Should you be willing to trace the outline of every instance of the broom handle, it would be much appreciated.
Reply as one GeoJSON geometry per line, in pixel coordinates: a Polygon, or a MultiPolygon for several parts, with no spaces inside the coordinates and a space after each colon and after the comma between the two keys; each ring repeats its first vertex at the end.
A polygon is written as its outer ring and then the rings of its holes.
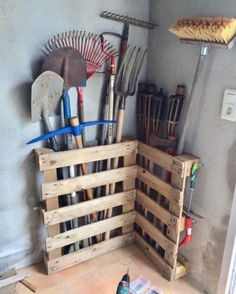
{"type": "Polygon", "coordinates": [[[185,138],[190,119],[190,116],[193,104],[193,99],[195,92],[198,79],[199,81],[200,71],[203,65],[204,60],[207,54],[208,49],[206,46],[202,46],[197,65],[193,81],[191,91],[189,97],[186,102],[186,110],[184,114],[183,115],[182,122],[183,120],[183,127],[182,131],[180,135],[179,141],[176,154],[178,155],[182,154],[183,151],[185,138]]]}
{"type": "MultiPolygon", "coordinates": [[[[83,145],[81,135],[80,136],[76,135],[75,138],[76,144],[78,149],[82,149],[83,147],[83,145]]],[[[79,126],[79,121],[78,117],[72,117],[70,120],[72,126],[75,126],[73,127],[79,126]]],[[[93,193],[91,188],[90,188],[86,190],[87,199],[90,200],[94,199],[93,198],[93,193]]],[[[86,163],[82,163],[81,165],[82,173],[85,175],[89,174],[88,173],[87,165],[86,163]]],[[[97,220],[97,216],[96,213],[92,213],[91,216],[93,221],[95,221],[97,220]]]]}

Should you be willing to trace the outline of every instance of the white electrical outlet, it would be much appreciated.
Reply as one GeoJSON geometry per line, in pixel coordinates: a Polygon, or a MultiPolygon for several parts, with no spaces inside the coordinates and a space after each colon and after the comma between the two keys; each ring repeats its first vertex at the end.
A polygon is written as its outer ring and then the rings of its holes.
{"type": "Polygon", "coordinates": [[[236,90],[232,89],[225,89],[224,93],[222,109],[221,116],[221,118],[227,120],[235,122],[236,120],[236,90]]]}

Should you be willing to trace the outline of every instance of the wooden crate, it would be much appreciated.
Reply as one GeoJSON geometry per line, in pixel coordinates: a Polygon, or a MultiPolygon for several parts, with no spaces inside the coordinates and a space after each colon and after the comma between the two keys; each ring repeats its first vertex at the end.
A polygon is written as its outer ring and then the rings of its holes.
{"type": "Polygon", "coordinates": [[[183,156],[173,157],[156,149],[134,140],[110,145],[86,148],[78,150],[65,151],[56,153],[51,150],[42,148],[36,150],[37,160],[40,169],[44,174],[44,182],[42,186],[42,198],[45,202],[45,209],[41,211],[43,220],[48,234],[46,241],[44,259],[49,273],[59,271],[134,242],[142,249],[167,279],[171,280],[183,276],[187,271],[187,261],[182,257],[178,255],[178,244],[183,221],[182,216],[185,182],[190,173],[192,163],[197,159],[190,156],[183,156]],[[121,163],[118,168],[61,180],[57,180],[57,169],[60,168],[103,160],[116,158],[120,158],[121,163]],[[113,195],[103,196],[98,198],[59,208],[59,197],[70,193],[115,183],[123,183],[122,188],[113,195]],[[85,225],[62,233],[59,225],[70,220],[120,206],[124,209],[110,218],[85,225]],[[68,254],[62,255],[62,248],[70,244],[119,228],[120,234],[113,236],[109,239],[68,254]],[[172,183],[167,183],[154,173],[136,164],[136,154],[146,158],[146,162],[151,162],[172,173],[172,183]],[[158,192],[169,201],[168,209],[153,199],[150,193],[154,191],[158,192]],[[158,228],[150,215],[154,216],[167,228],[166,232],[158,228]],[[164,250],[164,254],[160,255],[156,247],[146,239],[147,235],[151,236],[152,241],[164,250]],[[148,187],[145,191],[135,187],[136,179],[148,187]],[[138,210],[134,210],[135,200],[138,210]],[[133,228],[141,228],[142,233],[138,230],[133,228]]]}

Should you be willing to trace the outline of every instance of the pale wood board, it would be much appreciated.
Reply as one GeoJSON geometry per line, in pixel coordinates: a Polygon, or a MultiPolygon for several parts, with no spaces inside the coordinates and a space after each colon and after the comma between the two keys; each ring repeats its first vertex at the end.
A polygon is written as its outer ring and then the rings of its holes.
{"type": "Polygon", "coordinates": [[[172,280],[174,275],[174,269],[169,265],[166,262],[158,253],[155,249],[150,246],[141,236],[136,233],[135,234],[135,242],[137,245],[142,251],[150,260],[157,268],[164,277],[168,280],[172,280]]]}
{"type": "Polygon", "coordinates": [[[44,222],[45,226],[49,226],[60,223],[87,215],[96,212],[122,205],[129,204],[133,205],[136,197],[136,190],[135,189],[124,192],[118,193],[112,195],[106,196],[72,205],[60,208],[55,210],[47,211],[43,212],[44,222]]]}
{"type": "MultiPolygon", "coordinates": [[[[136,165],[136,158],[137,152],[132,152],[130,155],[126,156],[124,156],[124,167],[132,166],[136,165]]],[[[136,188],[135,187],[136,178],[135,180],[135,178],[128,181],[124,181],[123,184],[123,191],[125,191],[136,188]]],[[[125,213],[134,210],[134,202],[131,203],[125,204],[124,204],[122,208],[124,214],[125,213]]],[[[133,231],[133,224],[131,225],[122,227],[122,234],[128,233],[132,231],[133,231]]]]}
{"type": "Polygon", "coordinates": [[[142,156],[149,160],[153,161],[154,163],[163,168],[166,170],[170,171],[175,174],[177,174],[182,177],[183,175],[183,168],[184,164],[183,161],[164,152],[156,148],[150,146],[141,142],[139,142],[138,147],[138,153],[142,156]]]}
{"type": "MultiPolygon", "coordinates": [[[[23,273],[21,274],[16,274],[9,277],[8,277],[1,279],[0,280],[0,288],[2,288],[19,281],[24,279],[28,277],[30,275],[27,273],[23,273]]],[[[1,289],[0,291],[1,293],[1,289]]]]}
{"type": "MultiPolygon", "coordinates": [[[[56,169],[52,169],[52,170],[45,171],[43,172],[44,178],[45,183],[49,183],[54,182],[57,180],[57,171],[56,169]]],[[[53,197],[55,198],[47,199],[46,202],[46,210],[52,210],[57,209],[59,208],[59,204],[58,197],[53,197]]],[[[49,228],[47,228],[48,236],[51,237],[60,233],[60,225],[56,224],[57,225],[54,225],[49,228]]],[[[61,251],[62,250],[58,249],[48,253],[48,258],[50,259],[55,258],[61,256],[61,251]]],[[[56,153],[49,149],[43,149],[44,153],[48,152],[48,154],[56,153]]]]}
{"type": "Polygon", "coordinates": [[[82,226],[78,228],[67,231],[53,237],[48,237],[46,240],[46,250],[49,251],[71,244],[75,243],[77,242],[91,237],[117,228],[122,227],[122,225],[128,225],[134,223],[136,212],[131,212],[100,221],[86,225],[82,226]]]}
{"type": "Polygon", "coordinates": [[[136,223],[141,227],[143,231],[149,235],[154,240],[166,251],[171,255],[172,259],[170,258],[169,257],[168,262],[170,262],[170,265],[173,266],[173,263],[172,258],[173,260],[176,256],[177,257],[178,248],[177,244],[176,244],[163,235],[163,232],[162,232],[157,228],[143,216],[139,213],[137,213],[136,216],[135,223],[136,223]]]}
{"type": "Polygon", "coordinates": [[[110,240],[103,241],[97,244],[89,246],[89,247],[81,249],[75,252],[47,261],[47,265],[48,271],[49,274],[55,272],[65,269],[72,266],[86,261],[96,257],[107,253],[115,250],[121,247],[134,243],[134,233],[130,233],[123,235],[109,239],[110,240]]]}
{"type": "Polygon", "coordinates": [[[137,203],[141,205],[149,211],[166,225],[171,225],[172,227],[177,229],[177,226],[179,222],[179,219],[172,214],[170,212],[155,201],[146,195],[146,194],[139,190],[137,190],[137,194],[136,199],[137,203]]]}
{"type": "Polygon", "coordinates": [[[115,158],[119,153],[119,157],[128,155],[134,152],[137,152],[138,140],[132,140],[134,141],[123,142],[110,145],[92,147],[67,151],[58,152],[50,153],[45,153],[46,149],[34,150],[37,154],[39,162],[40,171],[56,168],[74,165],[84,163],[98,161],[113,158],[115,158]]]}
{"type": "Polygon", "coordinates": [[[162,180],[156,176],[152,174],[145,169],[141,167],[137,167],[137,175],[139,180],[140,180],[158,192],[172,202],[179,204],[179,205],[183,203],[183,192],[176,188],[172,185],[162,180]]]}
{"type": "Polygon", "coordinates": [[[50,183],[42,183],[42,195],[43,199],[47,199],[53,197],[61,195],[68,194],[74,191],[86,190],[92,188],[109,184],[112,182],[117,182],[121,181],[128,180],[137,176],[137,166],[129,167],[119,168],[114,170],[110,170],[96,173],[77,177],[58,181],[50,183]]]}

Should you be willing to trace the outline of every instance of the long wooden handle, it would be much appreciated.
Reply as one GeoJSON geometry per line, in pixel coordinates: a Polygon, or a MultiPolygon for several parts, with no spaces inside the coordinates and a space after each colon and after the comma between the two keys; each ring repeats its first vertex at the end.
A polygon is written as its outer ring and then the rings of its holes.
{"type": "MultiPolygon", "coordinates": [[[[78,149],[82,149],[83,147],[83,145],[81,135],[79,136],[75,136],[75,138],[76,144],[78,149]]],[[[79,121],[78,117],[72,117],[70,120],[72,126],[77,126],[79,125],[79,121]]],[[[95,197],[93,197],[93,192],[91,188],[90,188],[86,190],[87,199],[90,200],[91,200],[95,197]]],[[[88,171],[87,164],[83,163],[82,165],[81,163],[82,173],[85,175],[89,174],[88,173],[88,171]]],[[[92,213],[91,216],[94,221],[97,221],[97,217],[96,213],[92,213]]]]}

